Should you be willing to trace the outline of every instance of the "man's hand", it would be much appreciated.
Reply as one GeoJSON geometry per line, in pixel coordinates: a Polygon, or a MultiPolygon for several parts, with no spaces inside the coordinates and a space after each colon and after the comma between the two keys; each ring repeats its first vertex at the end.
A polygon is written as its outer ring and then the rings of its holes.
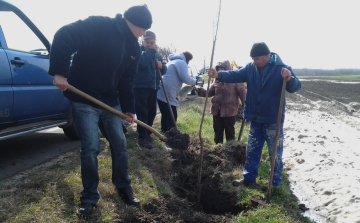
{"type": "Polygon", "coordinates": [[[284,68],[282,68],[281,73],[282,77],[287,81],[289,81],[291,78],[291,73],[288,69],[284,68]]]}
{"type": "Polygon", "coordinates": [[[215,71],[217,70],[213,68],[209,68],[208,71],[208,73],[209,77],[214,78],[218,78],[219,76],[217,71],[215,71]]]}
{"type": "Polygon", "coordinates": [[[162,63],[159,61],[156,62],[156,66],[158,69],[162,69],[162,63]]]}
{"type": "Polygon", "coordinates": [[[54,77],[54,79],[53,84],[57,87],[62,91],[66,91],[68,86],[68,84],[67,80],[64,76],[55,74],[54,77]]]}
{"type": "Polygon", "coordinates": [[[130,123],[134,123],[135,119],[135,114],[127,112],[125,113],[128,117],[129,115],[129,117],[125,119],[126,121],[130,123]]]}
{"type": "Polygon", "coordinates": [[[154,49],[157,53],[158,49],[158,46],[154,44],[155,45],[153,45],[148,48],[154,49]]]}

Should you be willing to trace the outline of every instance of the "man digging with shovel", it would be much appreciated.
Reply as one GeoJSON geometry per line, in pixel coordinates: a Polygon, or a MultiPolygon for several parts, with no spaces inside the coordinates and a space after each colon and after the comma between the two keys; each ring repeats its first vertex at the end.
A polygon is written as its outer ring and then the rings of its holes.
{"type": "MultiPolygon", "coordinates": [[[[211,67],[208,71],[209,76],[213,78],[218,78],[220,82],[232,83],[247,82],[247,91],[243,118],[250,121],[250,127],[247,146],[245,167],[243,173],[243,179],[233,181],[233,186],[251,186],[255,185],[264,143],[266,140],[269,152],[270,160],[272,160],[273,148],[275,141],[278,114],[282,89],[283,79],[287,80],[286,87],[286,91],[290,93],[297,92],[301,87],[301,83],[292,71],[291,67],[284,64],[281,59],[276,53],[272,53],[264,42],[260,42],[253,45],[250,54],[252,58],[253,62],[248,64],[239,70],[218,72],[211,67]]],[[[283,105],[282,114],[279,137],[277,148],[277,154],[275,158],[275,165],[272,183],[275,186],[281,186],[281,176],[283,169],[282,157],[283,149],[283,126],[285,109],[285,102],[283,105]]],[[[261,189],[267,191],[267,187],[261,189]]]]}
{"type": "Polygon", "coordinates": [[[77,213],[83,216],[90,216],[95,206],[100,198],[100,194],[97,189],[99,182],[98,166],[97,157],[100,151],[98,124],[100,120],[103,130],[110,144],[112,163],[112,181],[115,186],[120,197],[125,204],[138,206],[141,202],[133,196],[130,178],[127,171],[128,165],[128,153],[126,149],[126,140],[123,133],[121,117],[114,114],[102,108],[67,89],[75,87],[112,108],[119,111],[119,104],[126,115],[126,121],[133,123],[135,110],[133,84],[141,51],[137,40],[152,25],[152,16],[146,5],[132,6],[123,15],[117,14],[115,18],[99,16],[92,16],[86,19],[75,22],[60,28],[55,35],[51,49],[49,74],[54,76],[54,83],[72,103],[72,109],[75,126],[81,140],[81,175],[83,187],[80,199],[81,205],[77,213]],[[70,68],[70,60],[73,53],[73,61],[70,68]]]}

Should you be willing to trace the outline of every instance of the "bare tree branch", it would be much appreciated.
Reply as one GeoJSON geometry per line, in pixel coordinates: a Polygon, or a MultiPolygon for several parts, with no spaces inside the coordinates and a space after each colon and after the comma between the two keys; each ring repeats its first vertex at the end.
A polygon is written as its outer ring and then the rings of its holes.
{"type": "Polygon", "coordinates": [[[161,56],[167,63],[169,56],[170,55],[176,53],[176,50],[174,46],[172,45],[163,47],[158,46],[158,52],[161,56]]]}
{"type": "MultiPolygon", "coordinates": [[[[208,98],[208,94],[210,85],[211,78],[209,76],[207,89],[206,93],[206,97],[200,125],[199,133],[199,137],[201,146],[200,155],[200,166],[198,176],[198,183],[197,202],[197,207],[199,207],[200,206],[201,194],[202,185],[201,184],[202,171],[203,161],[203,141],[202,134],[201,136],[203,122],[206,110],[208,98]]],[[[211,58],[210,65],[210,69],[213,65],[213,59],[216,41],[219,23],[220,14],[221,8],[221,0],[219,0],[219,9],[217,21],[217,25],[215,35],[213,38],[213,45],[211,58]]]]}

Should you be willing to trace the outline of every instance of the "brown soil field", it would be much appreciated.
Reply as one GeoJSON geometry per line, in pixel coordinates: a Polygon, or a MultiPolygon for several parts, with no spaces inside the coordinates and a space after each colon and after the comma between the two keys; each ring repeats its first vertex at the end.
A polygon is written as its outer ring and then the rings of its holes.
{"type": "MultiPolygon", "coordinates": [[[[301,80],[302,88],[298,93],[309,99],[313,100],[317,100],[330,101],[335,100],[347,104],[352,102],[356,102],[360,103],[360,82],[355,82],[351,83],[347,81],[341,82],[329,81],[327,80],[308,79],[304,80],[301,80]]],[[[291,97],[291,94],[289,94],[285,97],[291,97]]]]}

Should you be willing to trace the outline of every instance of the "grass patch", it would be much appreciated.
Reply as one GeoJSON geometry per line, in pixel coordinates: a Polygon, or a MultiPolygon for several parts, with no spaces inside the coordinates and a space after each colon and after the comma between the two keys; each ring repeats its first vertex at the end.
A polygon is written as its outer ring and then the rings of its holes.
{"type": "Polygon", "coordinates": [[[306,79],[319,79],[330,80],[334,80],[355,81],[359,81],[360,79],[360,75],[339,75],[335,76],[329,75],[327,76],[298,76],[299,78],[306,79]]]}
{"type": "MultiPolygon", "coordinates": [[[[221,190],[230,192],[235,191],[238,204],[247,210],[235,215],[226,216],[211,215],[195,210],[193,204],[178,196],[174,186],[173,162],[177,162],[165,148],[165,144],[153,136],[157,148],[151,150],[140,148],[137,144],[137,139],[136,127],[127,132],[127,146],[129,154],[129,166],[128,171],[131,178],[134,193],[141,201],[141,208],[127,207],[119,198],[112,183],[111,176],[112,172],[111,155],[108,142],[104,139],[101,140],[101,151],[98,157],[100,182],[98,189],[101,194],[101,198],[91,219],[86,222],[209,222],[311,222],[299,214],[296,200],[291,193],[288,180],[284,172],[283,177],[283,186],[273,189],[271,204],[266,206],[255,205],[249,196],[265,200],[265,193],[260,190],[260,185],[253,188],[236,188],[231,185],[232,179],[238,179],[242,177],[242,166],[234,166],[225,172],[218,172],[221,176],[221,190]]],[[[21,180],[13,181],[5,181],[0,183],[0,222],[85,222],[83,219],[79,219],[75,213],[80,203],[80,192],[82,188],[79,151],[76,150],[67,154],[65,158],[52,161],[49,165],[39,167],[26,173],[21,180]]],[[[205,98],[194,98],[183,103],[178,111],[178,126],[180,131],[197,139],[205,98]]],[[[218,145],[214,145],[213,136],[212,117],[209,113],[211,101],[208,101],[202,132],[206,149],[215,150],[218,145]]],[[[265,146],[259,172],[258,182],[261,186],[267,182],[269,171],[269,162],[267,147],[265,146]]],[[[246,124],[241,142],[246,142],[249,128],[246,124]]],[[[155,129],[160,130],[160,118],[157,117],[154,124],[155,129]]],[[[235,124],[236,136],[239,134],[241,122],[235,124]]],[[[186,168],[192,168],[195,163],[189,163],[186,168]]],[[[215,160],[221,160],[215,157],[211,157],[215,160]]],[[[221,163],[227,163],[222,158],[221,163]]],[[[228,146],[233,142],[226,142],[228,146]]]]}

